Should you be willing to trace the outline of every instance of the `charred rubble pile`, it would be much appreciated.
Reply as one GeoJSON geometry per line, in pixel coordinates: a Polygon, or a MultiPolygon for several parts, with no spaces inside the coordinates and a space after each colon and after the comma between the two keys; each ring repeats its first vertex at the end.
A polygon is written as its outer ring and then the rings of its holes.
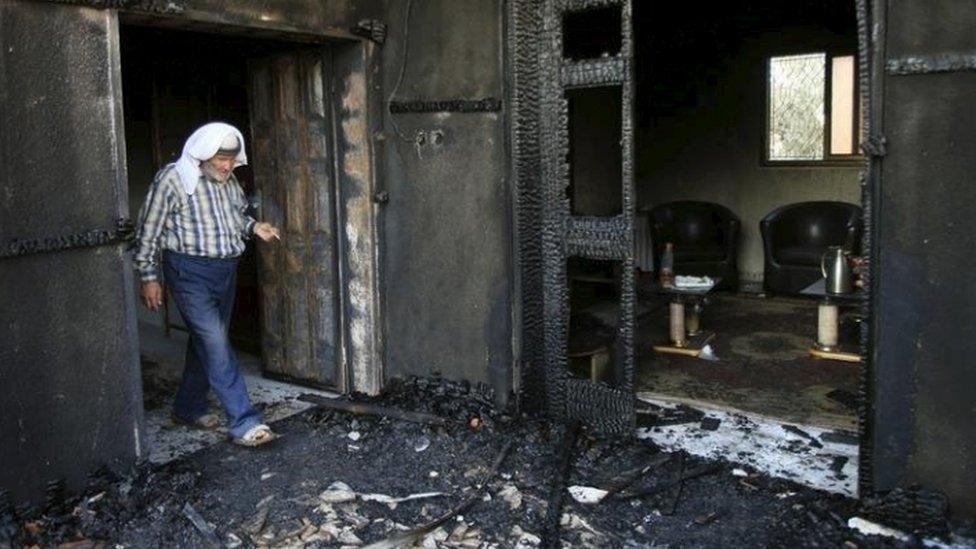
{"type": "Polygon", "coordinates": [[[494,409],[490,392],[482,387],[430,378],[398,381],[382,398],[329,401],[274,425],[283,437],[268,447],[250,450],[222,443],[160,467],[143,464],[125,472],[96,471],[84,489],[69,495],[60,482],[51,483],[45,502],[14,507],[5,494],[0,494],[0,547],[44,546],[93,547],[120,544],[133,547],[399,547],[667,546],[698,547],[741,546],[859,547],[915,545],[921,535],[945,534],[944,507],[925,493],[893,494],[893,499],[858,502],[681,453],[665,453],[647,440],[598,438],[575,426],[565,426],[494,409]],[[892,518],[907,536],[900,538],[870,536],[847,526],[854,516],[877,520],[892,518]],[[915,512],[902,513],[898,499],[910,500],[915,512]]]}

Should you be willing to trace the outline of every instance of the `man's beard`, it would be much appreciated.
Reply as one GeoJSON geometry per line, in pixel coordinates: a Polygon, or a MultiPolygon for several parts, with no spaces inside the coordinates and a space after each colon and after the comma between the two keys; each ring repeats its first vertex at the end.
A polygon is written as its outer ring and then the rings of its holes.
{"type": "Polygon", "coordinates": [[[226,175],[221,173],[216,167],[207,162],[203,162],[200,166],[201,171],[209,178],[215,181],[223,183],[228,180],[232,172],[228,171],[226,175]]]}

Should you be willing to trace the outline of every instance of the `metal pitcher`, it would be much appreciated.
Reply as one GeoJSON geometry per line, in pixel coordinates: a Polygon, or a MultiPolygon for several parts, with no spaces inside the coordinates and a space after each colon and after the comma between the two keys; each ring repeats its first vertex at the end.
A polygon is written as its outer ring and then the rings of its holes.
{"type": "Polygon", "coordinates": [[[845,294],[853,291],[853,271],[846,252],[841,246],[830,246],[822,256],[821,263],[821,268],[825,281],[825,289],[827,293],[836,294],[845,294]]]}

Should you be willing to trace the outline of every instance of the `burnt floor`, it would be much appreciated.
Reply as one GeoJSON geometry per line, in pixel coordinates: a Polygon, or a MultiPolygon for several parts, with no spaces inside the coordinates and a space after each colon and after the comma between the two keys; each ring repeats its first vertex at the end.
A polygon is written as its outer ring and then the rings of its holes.
{"type": "MultiPolygon", "coordinates": [[[[658,397],[667,397],[690,403],[709,403],[793,422],[830,428],[856,429],[856,401],[859,384],[859,368],[858,364],[813,358],[807,352],[815,338],[817,322],[817,302],[813,300],[718,294],[709,298],[702,317],[703,328],[715,332],[715,337],[710,344],[717,360],[712,361],[684,356],[655,353],[650,346],[667,341],[668,325],[666,301],[657,296],[643,300],[645,312],[639,319],[637,341],[638,366],[635,383],[637,390],[658,397]]],[[[852,310],[842,311],[841,334],[843,344],[856,345],[858,327],[852,310]]]]}
{"type": "Polygon", "coordinates": [[[0,505],[0,532],[12,524],[16,546],[86,540],[135,547],[202,547],[207,543],[183,512],[188,503],[215,532],[217,542],[230,547],[336,547],[378,542],[434,519],[470,497],[473,505],[416,541],[423,547],[531,547],[550,540],[553,545],[607,547],[730,547],[841,546],[849,540],[854,547],[891,546],[893,542],[863,535],[846,527],[847,519],[867,512],[854,500],[676,452],[669,454],[648,440],[595,438],[584,433],[568,438],[564,427],[523,417],[494,413],[487,400],[468,393],[465,387],[418,381],[397,386],[377,404],[434,413],[449,420],[443,427],[313,409],[275,423],[283,438],[267,447],[249,451],[223,442],[164,465],[146,465],[129,472],[95,475],[82,495],[71,496],[54,489],[44,506],[11,510],[0,505]],[[652,464],[616,497],[599,504],[581,504],[570,496],[569,486],[609,488],[629,471],[652,464]],[[400,498],[421,493],[423,498],[391,504],[382,497],[400,498]],[[491,464],[509,444],[510,450],[494,473],[491,464]],[[470,417],[480,417],[480,428],[471,428],[470,417]],[[487,478],[483,495],[475,487],[487,478]]]}

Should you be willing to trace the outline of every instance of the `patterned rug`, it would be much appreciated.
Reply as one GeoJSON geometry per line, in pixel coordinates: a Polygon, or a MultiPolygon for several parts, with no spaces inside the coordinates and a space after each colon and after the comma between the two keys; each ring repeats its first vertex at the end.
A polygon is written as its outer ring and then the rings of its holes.
{"type": "MultiPolygon", "coordinates": [[[[639,318],[637,334],[638,356],[637,389],[671,397],[716,403],[787,420],[836,427],[853,428],[855,414],[851,398],[837,398],[837,395],[856,395],[858,391],[859,365],[855,364],[814,358],[807,353],[816,336],[817,301],[803,299],[765,298],[739,295],[719,294],[709,298],[702,315],[702,328],[716,334],[710,345],[717,360],[713,361],[683,356],[655,353],[650,346],[667,341],[667,302],[656,295],[647,302],[649,312],[639,318]]],[[[841,346],[856,349],[859,329],[854,309],[841,310],[841,346]]]]}

